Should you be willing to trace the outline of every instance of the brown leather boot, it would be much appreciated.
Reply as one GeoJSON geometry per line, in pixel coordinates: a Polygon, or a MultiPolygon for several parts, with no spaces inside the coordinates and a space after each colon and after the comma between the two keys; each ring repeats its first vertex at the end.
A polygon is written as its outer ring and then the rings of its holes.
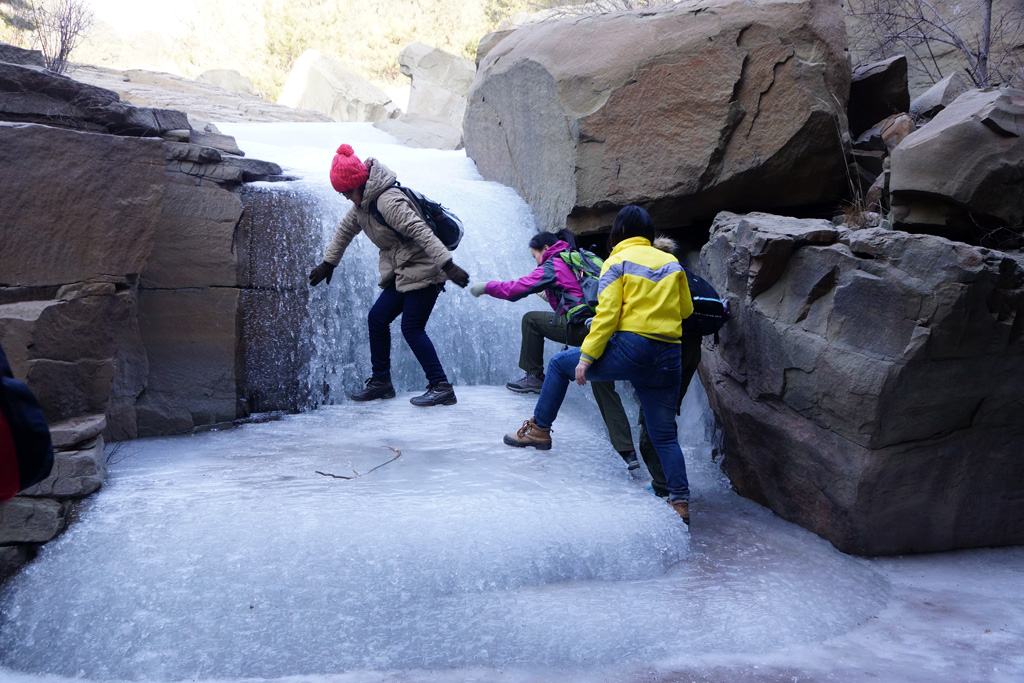
{"type": "Polygon", "coordinates": [[[690,525],[689,506],[689,501],[680,499],[681,500],[668,500],[669,503],[682,519],[686,525],[690,525]]]}
{"type": "Polygon", "coordinates": [[[550,449],[552,443],[550,433],[550,428],[542,428],[536,425],[535,418],[532,417],[528,420],[524,421],[523,426],[514,434],[509,434],[505,435],[503,440],[505,444],[516,447],[526,447],[531,446],[538,450],[546,450],[550,449]]]}

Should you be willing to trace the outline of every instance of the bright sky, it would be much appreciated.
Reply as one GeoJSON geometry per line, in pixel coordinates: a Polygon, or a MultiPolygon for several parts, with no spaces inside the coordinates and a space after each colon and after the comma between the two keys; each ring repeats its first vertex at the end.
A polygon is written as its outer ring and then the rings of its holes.
{"type": "Polygon", "coordinates": [[[134,33],[153,30],[169,34],[174,34],[182,32],[188,19],[194,14],[201,0],[85,0],[94,10],[96,20],[109,24],[120,32],[134,33]]]}

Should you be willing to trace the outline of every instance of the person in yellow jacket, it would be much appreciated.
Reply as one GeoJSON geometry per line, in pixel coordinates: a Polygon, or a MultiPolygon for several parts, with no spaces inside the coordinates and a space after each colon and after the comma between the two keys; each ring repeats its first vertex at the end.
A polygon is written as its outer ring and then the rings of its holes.
{"type": "Polygon", "coordinates": [[[563,351],[552,358],[532,417],[515,433],[506,435],[503,440],[508,445],[546,450],[551,448],[550,430],[572,378],[582,387],[588,379],[596,381],[628,380],[632,383],[643,409],[648,431],[665,473],[670,503],[685,523],[689,524],[689,490],[684,458],[679,445],[675,420],[680,386],[682,321],[692,313],[693,307],[685,272],[674,256],[652,246],[655,235],[653,222],[645,209],[631,204],[618,212],[609,237],[612,250],[602,269],[599,285],[598,304],[591,328],[580,348],[563,351]]]}

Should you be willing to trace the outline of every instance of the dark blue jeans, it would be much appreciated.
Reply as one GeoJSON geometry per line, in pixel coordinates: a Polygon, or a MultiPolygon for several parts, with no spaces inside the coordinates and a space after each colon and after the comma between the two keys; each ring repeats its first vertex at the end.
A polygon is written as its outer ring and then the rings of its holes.
{"type": "Polygon", "coordinates": [[[398,292],[393,284],[383,290],[369,312],[368,320],[372,375],[377,380],[390,380],[391,342],[390,325],[400,314],[402,334],[424,371],[429,384],[447,382],[447,378],[433,345],[424,329],[442,287],[434,284],[409,292],[398,292]]]}
{"type": "MultiPolygon", "coordinates": [[[[684,458],[679,444],[675,419],[680,387],[681,365],[681,345],[654,340],[634,333],[620,331],[612,335],[602,356],[587,370],[588,381],[604,381],[627,380],[631,382],[640,401],[650,438],[664,469],[670,499],[689,499],[689,489],[684,458]]],[[[541,427],[549,428],[556,417],[569,383],[575,380],[575,370],[580,358],[580,349],[570,349],[557,354],[549,362],[548,369],[534,413],[536,424],[541,427]]]]}

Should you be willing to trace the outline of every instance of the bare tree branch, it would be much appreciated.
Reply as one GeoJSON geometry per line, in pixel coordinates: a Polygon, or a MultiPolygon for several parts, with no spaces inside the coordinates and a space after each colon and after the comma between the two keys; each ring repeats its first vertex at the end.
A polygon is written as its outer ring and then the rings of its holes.
{"type": "Polygon", "coordinates": [[[999,84],[1021,85],[1024,81],[1024,69],[1021,45],[1024,40],[1024,8],[1010,4],[995,12],[992,0],[972,0],[943,9],[933,0],[847,0],[848,13],[861,22],[851,30],[851,47],[872,59],[885,59],[905,50],[910,68],[924,75],[933,82],[942,77],[942,62],[945,58],[944,48],[954,48],[962,67],[978,87],[999,84]]]}
{"type": "Polygon", "coordinates": [[[93,22],[93,14],[84,0],[32,0],[32,14],[36,30],[36,37],[47,68],[60,75],[66,71],[70,55],[93,22]]]}
{"type": "Polygon", "coordinates": [[[319,471],[315,471],[316,474],[323,476],[337,479],[350,480],[358,478],[369,474],[386,465],[391,463],[400,458],[402,454],[401,451],[389,446],[385,446],[396,454],[393,458],[363,473],[354,472],[354,476],[347,476],[319,471]]]}

